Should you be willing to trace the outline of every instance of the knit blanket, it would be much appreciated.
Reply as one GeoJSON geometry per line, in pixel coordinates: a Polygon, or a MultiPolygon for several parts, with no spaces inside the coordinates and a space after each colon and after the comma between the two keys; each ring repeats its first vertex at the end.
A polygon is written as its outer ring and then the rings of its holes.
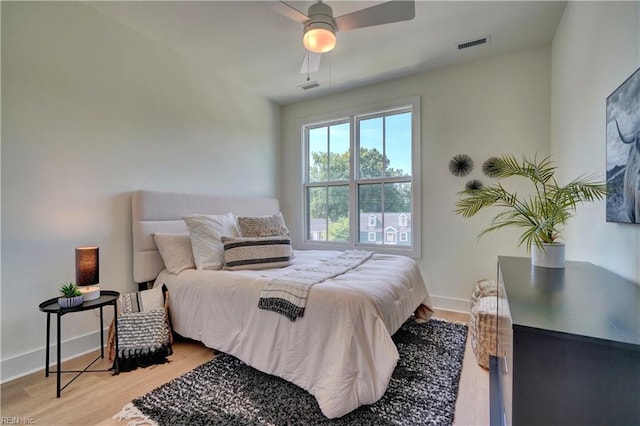
{"type": "Polygon", "coordinates": [[[293,321],[304,315],[310,289],[317,284],[345,273],[355,268],[371,258],[373,252],[358,250],[348,250],[337,255],[321,260],[318,264],[294,271],[279,277],[274,278],[267,283],[262,290],[259,299],[258,308],[278,313],[293,321]]]}
{"type": "Polygon", "coordinates": [[[172,354],[170,330],[167,325],[167,312],[163,309],[154,309],[149,311],[125,313],[120,314],[117,321],[118,333],[118,363],[119,371],[128,371],[140,367],[167,362],[166,357],[172,354]]]}

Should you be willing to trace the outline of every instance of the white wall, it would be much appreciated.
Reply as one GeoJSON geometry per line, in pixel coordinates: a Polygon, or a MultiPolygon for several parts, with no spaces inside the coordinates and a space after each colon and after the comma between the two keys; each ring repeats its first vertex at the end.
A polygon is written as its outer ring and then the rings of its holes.
{"type": "Polygon", "coordinates": [[[471,177],[487,181],[481,171],[482,163],[489,157],[507,153],[534,155],[537,151],[542,155],[549,154],[550,48],[542,47],[457,66],[283,107],[283,142],[282,161],[283,167],[282,204],[286,217],[298,220],[289,226],[297,239],[301,237],[302,215],[300,119],[312,117],[417,95],[421,96],[422,156],[422,255],[419,264],[436,306],[467,311],[472,287],[476,280],[484,277],[495,278],[497,255],[527,255],[525,248],[517,249],[517,233],[507,230],[476,240],[476,236],[486,225],[495,212],[465,219],[453,213],[457,194],[471,177]],[[451,176],[447,167],[452,156],[461,153],[469,154],[477,165],[470,176],[463,178],[451,176]]]}
{"type": "MultiPolygon", "coordinates": [[[[565,10],[552,44],[552,67],[551,150],[559,165],[558,175],[565,182],[583,173],[597,171],[604,180],[606,165],[606,139],[605,126],[606,98],[640,66],[640,2],[569,2],[565,10]]],[[[567,242],[567,258],[590,261],[636,282],[640,282],[640,225],[613,223],[606,223],[605,202],[599,202],[580,207],[575,218],[570,223],[565,234],[567,242]]]]}
{"type": "MultiPolygon", "coordinates": [[[[136,289],[132,279],[130,221],[130,193],[137,189],[148,189],[252,195],[278,196],[280,177],[280,108],[202,69],[189,60],[78,2],[2,3],[2,279],[1,283],[2,329],[2,380],[44,367],[45,317],[36,306],[45,299],[56,297],[59,284],[74,279],[74,248],[81,245],[99,245],[101,287],[127,293],[136,289]]],[[[63,357],[99,347],[97,311],[63,316],[63,357]]]]}

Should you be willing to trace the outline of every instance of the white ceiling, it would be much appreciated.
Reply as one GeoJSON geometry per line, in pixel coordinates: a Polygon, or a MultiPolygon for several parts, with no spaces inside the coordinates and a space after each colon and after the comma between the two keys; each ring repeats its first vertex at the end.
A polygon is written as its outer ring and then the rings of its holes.
{"type": "MultiPolygon", "coordinates": [[[[326,94],[498,54],[523,48],[550,43],[567,2],[543,1],[417,1],[416,5],[416,16],[413,20],[337,33],[337,46],[331,53],[323,54],[319,71],[310,75],[310,80],[319,82],[320,87],[305,91],[298,87],[307,81],[307,75],[299,73],[305,50],[302,45],[302,25],[280,15],[271,1],[147,1],[87,2],[89,6],[192,59],[213,73],[246,86],[250,90],[282,105],[326,94]],[[458,51],[457,43],[483,37],[490,36],[489,44],[458,51]]],[[[381,1],[327,1],[337,16],[374,5],[381,1]]],[[[289,1],[292,6],[305,13],[313,1],[289,1]]]]}

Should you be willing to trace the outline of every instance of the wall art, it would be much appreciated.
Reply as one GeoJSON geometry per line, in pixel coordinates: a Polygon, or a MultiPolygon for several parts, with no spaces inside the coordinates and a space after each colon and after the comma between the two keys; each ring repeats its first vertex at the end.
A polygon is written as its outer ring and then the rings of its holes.
{"type": "Polygon", "coordinates": [[[606,221],[611,222],[640,223],[640,67],[606,99],[606,176],[608,192],[606,202],[606,221]]]}

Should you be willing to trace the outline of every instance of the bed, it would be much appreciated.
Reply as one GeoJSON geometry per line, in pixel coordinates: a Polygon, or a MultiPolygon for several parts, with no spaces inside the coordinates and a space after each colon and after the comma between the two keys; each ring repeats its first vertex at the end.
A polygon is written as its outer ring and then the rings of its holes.
{"type": "Polygon", "coordinates": [[[258,302],[265,285],[297,271],[304,271],[341,256],[340,252],[313,250],[296,250],[290,266],[261,270],[207,270],[187,269],[174,274],[167,270],[154,239],[155,233],[184,233],[188,231],[182,216],[195,213],[215,215],[230,212],[237,216],[259,216],[279,213],[279,202],[272,198],[254,198],[147,191],[135,191],[132,197],[133,267],[135,282],[154,282],[154,286],[166,285],[170,295],[171,320],[175,333],[200,341],[206,346],[232,355],[258,370],[278,376],[303,388],[315,397],[326,418],[340,417],[362,405],[373,403],[382,397],[398,360],[398,352],[391,337],[412,314],[419,320],[427,321],[432,311],[430,298],[416,262],[408,257],[377,254],[347,272],[326,280],[310,289],[303,316],[294,321],[278,313],[258,308],[258,302]]]}

